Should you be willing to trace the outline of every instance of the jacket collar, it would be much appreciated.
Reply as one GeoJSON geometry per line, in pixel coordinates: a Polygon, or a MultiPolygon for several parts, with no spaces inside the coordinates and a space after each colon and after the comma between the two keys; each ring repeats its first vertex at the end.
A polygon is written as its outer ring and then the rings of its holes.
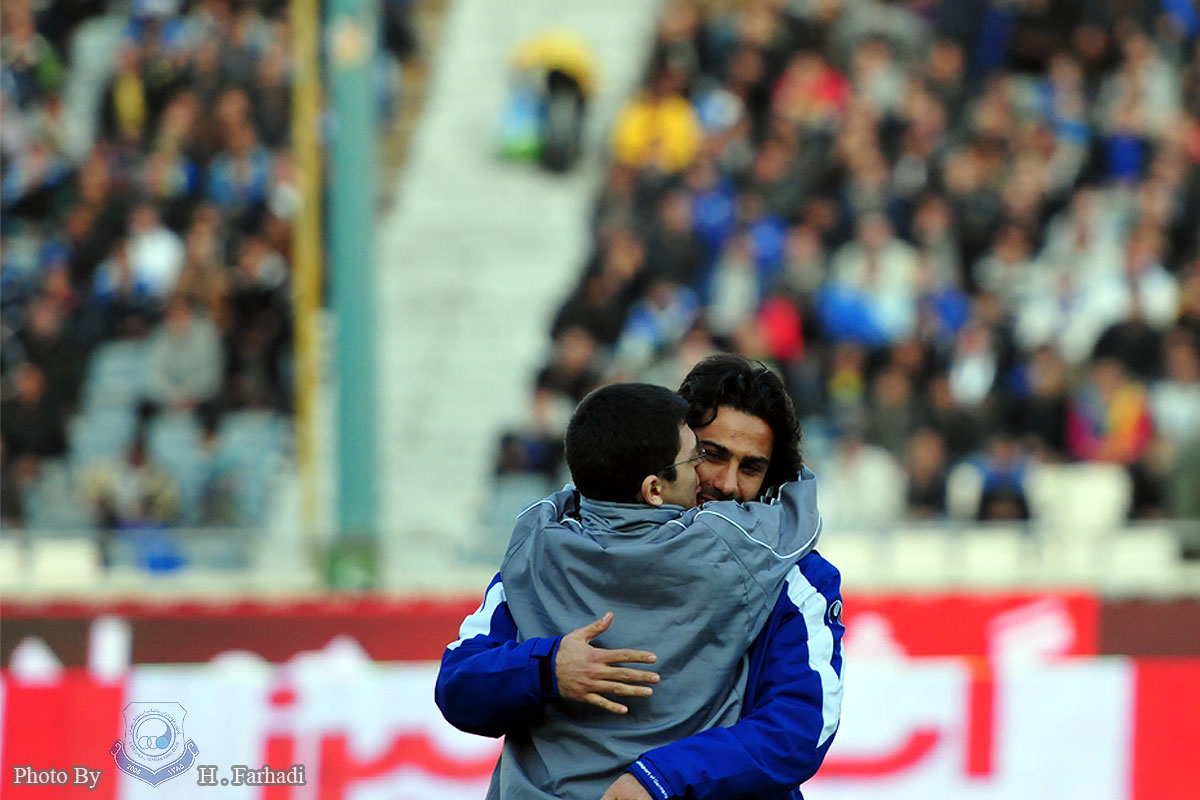
{"type": "Polygon", "coordinates": [[[637,532],[648,526],[657,527],[680,518],[685,510],[680,506],[667,504],[659,507],[642,504],[599,501],[584,497],[580,497],[580,518],[585,527],[595,527],[620,532],[637,532]]]}

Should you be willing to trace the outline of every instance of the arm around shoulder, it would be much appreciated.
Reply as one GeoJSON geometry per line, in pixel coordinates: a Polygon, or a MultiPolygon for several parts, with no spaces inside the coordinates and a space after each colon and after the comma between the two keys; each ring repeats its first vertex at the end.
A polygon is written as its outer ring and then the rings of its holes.
{"type": "Polygon", "coordinates": [[[842,690],[842,638],[840,576],[831,564],[814,551],[795,565],[764,629],[750,650],[750,674],[742,719],[729,728],[715,728],[645,753],[629,770],[652,795],[663,800],[678,797],[703,799],[756,798],[785,796],[816,773],[836,733],[840,717],[842,690]]]}
{"type": "Polygon", "coordinates": [[[561,637],[537,638],[519,642],[517,628],[507,606],[503,585],[498,574],[491,583],[480,607],[463,621],[458,640],[450,644],[444,652],[435,687],[435,700],[447,721],[462,731],[496,738],[538,720],[546,701],[557,695],[553,680],[553,660],[561,637]]]}

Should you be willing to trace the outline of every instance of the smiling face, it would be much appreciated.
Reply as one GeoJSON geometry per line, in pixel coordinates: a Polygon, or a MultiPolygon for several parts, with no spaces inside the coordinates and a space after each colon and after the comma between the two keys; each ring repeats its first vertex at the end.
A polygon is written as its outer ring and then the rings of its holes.
{"type": "Polygon", "coordinates": [[[720,406],[712,422],[695,430],[700,445],[706,452],[705,459],[697,463],[696,470],[699,477],[698,503],[716,500],[733,500],[744,502],[754,499],[760,492],[768,467],[774,443],[773,431],[764,420],[728,406],[720,406]]]}

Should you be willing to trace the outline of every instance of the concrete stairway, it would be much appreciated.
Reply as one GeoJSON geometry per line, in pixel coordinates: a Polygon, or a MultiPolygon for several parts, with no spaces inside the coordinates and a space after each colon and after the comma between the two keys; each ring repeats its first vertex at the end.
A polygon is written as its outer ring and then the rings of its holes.
{"type": "Polygon", "coordinates": [[[545,353],[549,318],[576,277],[589,245],[585,222],[604,170],[604,143],[616,111],[631,92],[643,69],[659,5],[645,0],[532,0],[498,5],[487,0],[457,0],[448,9],[433,66],[425,108],[396,191],[396,205],[384,214],[379,230],[380,371],[381,527],[386,583],[403,586],[415,573],[463,562],[476,546],[479,515],[487,499],[498,430],[524,420],[533,373],[545,353]],[[508,89],[507,59],[515,42],[548,27],[563,27],[586,36],[600,61],[602,87],[589,113],[586,156],[573,173],[555,177],[530,166],[498,162],[493,154],[494,129],[508,89]]]}

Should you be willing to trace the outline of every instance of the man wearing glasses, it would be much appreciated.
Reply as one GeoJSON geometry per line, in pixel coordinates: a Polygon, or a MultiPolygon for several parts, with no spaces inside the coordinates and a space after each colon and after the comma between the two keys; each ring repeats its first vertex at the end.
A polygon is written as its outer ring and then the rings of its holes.
{"type": "MultiPolygon", "coordinates": [[[[763,367],[732,356],[719,356],[698,364],[680,389],[689,402],[685,415],[708,458],[694,460],[699,499],[709,505],[682,513],[689,504],[688,469],[675,462],[676,476],[660,475],[662,505],[656,505],[649,475],[642,481],[647,514],[673,514],[661,527],[680,536],[661,554],[616,571],[616,580],[635,585],[630,597],[623,583],[605,585],[609,542],[582,536],[566,502],[551,497],[525,513],[561,522],[564,542],[600,548],[581,563],[542,548],[535,559],[522,552],[542,540],[515,541],[481,608],[464,622],[460,640],[447,648],[436,696],[448,720],[462,729],[486,735],[509,735],[505,756],[493,780],[493,796],[600,796],[613,800],[654,797],[800,797],[797,785],[815,773],[836,729],[840,711],[841,684],[839,575],[820,555],[760,547],[781,506],[794,504],[800,491],[806,532],[819,528],[811,473],[800,466],[796,417],[780,381],[763,367]],[[784,593],[766,592],[767,622],[760,630],[761,616],[730,619],[729,589],[746,576],[706,583],[737,547],[749,549],[743,566],[751,584],[770,585],[780,566],[786,567],[784,593]],[[574,628],[580,619],[513,608],[517,596],[553,583],[562,569],[572,572],[561,593],[576,602],[579,582],[586,585],[592,612],[615,607],[616,613],[557,637],[553,633],[574,628]],[[552,734],[572,720],[585,720],[587,735],[563,748],[577,751],[564,768],[558,759],[545,759],[564,738],[552,734]],[[654,648],[662,675],[618,664],[655,663],[649,650],[607,650],[591,646],[590,640],[611,628],[607,640],[654,648]],[[733,538],[724,554],[691,551],[690,545],[723,532],[733,538]],[[761,495],[764,486],[790,479],[778,503],[740,505],[761,495]],[[580,753],[602,754],[606,767],[582,779],[583,793],[574,794],[575,777],[591,768],[580,753]],[[521,787],[504,779],[522,775],[513,765],[534,764],[533,786],[521,787]],[[604,696],[648,697],[652,689],[639,683],[656,684],[654,701],[634,700],[625,706],[604,696]],[[725,672],[712,658],[706,636],[720,640],[725,672]],[[725,693],[714,701],[698,689],[715,679],[725,693]],[[662,709],[679,712],[681,724],[652,716],[662,709]],[[667,641],[672,634],[695,637],[681,648],[667,641]],[[612,762],[628,768],[617,778],[612,762]]],[[[682,434],[674,462],[692,460],[691,436],[682,434]]],[[[546,605],[555,613],[564,598],[552,592],[546,605]]]]}

